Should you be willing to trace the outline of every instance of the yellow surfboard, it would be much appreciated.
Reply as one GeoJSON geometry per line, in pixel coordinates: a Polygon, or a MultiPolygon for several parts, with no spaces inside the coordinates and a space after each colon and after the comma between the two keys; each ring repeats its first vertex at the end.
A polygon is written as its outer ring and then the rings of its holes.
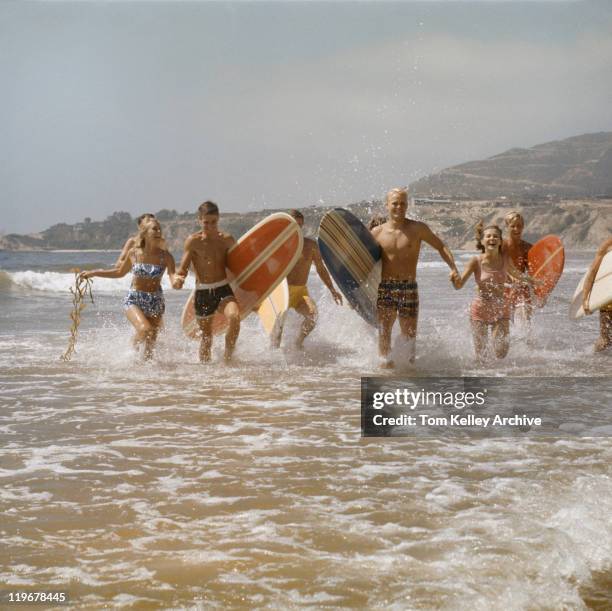
{"type": "Polygon", "coordinates": [[[266,332],[271,338],[278,337],[282,331],[289,304],[289,293],[287,280],[285,278],[262,303],[257,312],[263,327],[266,332]]]}

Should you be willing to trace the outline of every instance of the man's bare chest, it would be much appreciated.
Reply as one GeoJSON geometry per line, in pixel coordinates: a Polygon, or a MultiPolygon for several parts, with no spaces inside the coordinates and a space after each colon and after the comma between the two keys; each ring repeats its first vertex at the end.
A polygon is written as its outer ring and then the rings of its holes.
{"type": "Polygon", "coordinates": [[[395,231],[397,232],[388,232],[380,237],[379,242],[387,255],[402,255],[417,251],[419,246],[419,241],[417,237],[405,232],[395,231]]]}
{"type": "Polygon", "coordinates": [[[195,245],[192,251],[193,257],[194,259],[206,261],[216,260],[225,257],[227,250],[227,246],[224,242],[217,240],[209,240],[211,241],[202,240],[195,245]]]}

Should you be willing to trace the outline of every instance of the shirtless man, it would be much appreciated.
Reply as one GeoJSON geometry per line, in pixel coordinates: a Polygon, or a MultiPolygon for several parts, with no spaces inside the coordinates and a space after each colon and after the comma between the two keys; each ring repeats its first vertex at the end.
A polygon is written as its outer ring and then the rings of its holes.
{"type": "MultiPolygon", "coordinates": [[[[594,282],[603,258],[607,253],[612,252],[612,238],[608,238],[600,246],[586,276],[583,289],[583,308],[586,314],[592,314],[588,306],[594,282]]],[[[612,345],[612,303],[600,308],[600,336],[595,344],[594,348],[595,352],[603,351],[612,345]]]]}
{"type": "MultiPolygon", "coordinates": [[[[138,236],[132,236],[127,239],[124,245],[122,250],[115,264],[115,268],[121,268],[123,262],[127,257],[129,252],[135,247],[138,236]]],[[[156,219],[155,215],[151,213],[145,213],[140,215],[137,219],[138,230],[140,231],[143,225],[143,222],[156,219]]]]}
{"type": "Polygon", "coordinates": [[[394,188],[387,193],[386,202],[388,221],[374,228],[371,233],[382,248],[382,278],[379,286],[377,304],[379,327],[379,352],[381,368],[391,368],[395,365],[389,358],[392,328],[398,316],[402,336],[408,345],[409,359],[413,364],[416,354],[416,337],[418,314],[418,292],[416,280],[417,265],[422,241],[435,248],[450,268],[452,277],[458,277],[457,269],[451,252],[426,224],[406,218],[407,200],[407,190],[400,188],[394,188]]]}
{"type": "MultiPolygon", "coordinates": [[[[511,211],[504,218],[505,224],[508,229],[508,236],[503,243],[504,249],[508,254],[516,270],[523,273],[528,273],[528,253],[532,245],[521,238],[524,227],[524,219],[518,211],[511,211]]],[[[513,286],[507,290],[507,295],[511,308],[511,320],[514,320],[515,313],[520,320],[528,324],[531,319],[533,308],[530,288],[527,283],[519,281],[513,279],[513,286]]]]}
{"type": "Polygon", "coordinates": [[[213,316],[218,310],[226,317],[229,323],[225,339],[224,361],[230,362],[240,330],[240,318],[238,305],[226,275],[227,250],[236,242],[232,236],[219,230],[219,209],[213,202],[207,201],[198,207],[198,218],[202,231],[188,237],[184,246],[184,254],[176,274],[177,278],[172,287],[181,288],[188,273],[189,267],[193,265],[196,277],[195,310],[197,321],[202,333],[199,354],[200,362],[210,362],[212,343],[212,328],[213,316]]]}
{"type": "MultiPolygon", "coordinates": [[[[322,281],[330,291],[335,302],[340,305],[342,304],[342,296],[334,287],[330,276],[323,263],[317,243],[312,239],[304,237],[302,254],[287,277],[289,292],[289,308],[295,309],[303,318],[299,335],[296,341],[296,346],[301,350],[305,339],[315,327],[317,318],[317,309],[315,304],[308,292],[307,283],[310,270],[313,263],[322,281]]],[[[293,217],[302,229],[304,222],[303,214],[297,210],[292,210],[288,213],[293,217]]],[[[280,333],[272,339],[272,345],[276,348],[280,347],[282,328],[280,333]]]]}

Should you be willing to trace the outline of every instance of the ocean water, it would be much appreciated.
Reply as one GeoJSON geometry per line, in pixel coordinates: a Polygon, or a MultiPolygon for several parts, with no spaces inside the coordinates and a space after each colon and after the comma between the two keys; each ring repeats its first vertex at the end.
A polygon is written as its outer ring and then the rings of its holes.
{"type": "MultiPolygon", "coordinates": [[[[59,360],[68,342],[71,268],[109,266],[116,252],[4,253],[0,253],[0,532],[0,584],[5,588],[67,590],[77,608],[340,608],[510,610],[514,609],[612,609],[612,439],[604,437],[470,439],[360,439],[360,377],[378,374],[375,335],[348,307],[337,307],[316,275],[310,278],[311,293],[319,305],[319,324],[300,353],[291,346],[300,322],[294,312],[289,315],[282,350],[271,352],[255,315],[244,320],[233,367],[221,364],[221,341],[217,340],[212,365],[197,363],[197,345],[183,336],[178,323],[187,292],[167,290],[165,326],[153,362],[142,363],[134,356],[121,302],[130,280],[94,280],[94,303],[85,309],[75,354],[68,364],[59,360]]],[[[610,402],[597,378],[610,377],[612,356],[591,353],[599,329],[596,315],[574,323],[566,317],[570,298],[594,253],[569,253],[564,275],[546,307],[534,319],[535,344],[529,347],[521,330],[514,329],[508,358],[487,368],[475,366],[466,309],[474,293],[473,282],[459,292],[450,287],[446,266],[425,250],[419,270],[421,304],[416,366],[400,368],[392,375],[525,377],[592,378],[586,401],[610,402]]]]}

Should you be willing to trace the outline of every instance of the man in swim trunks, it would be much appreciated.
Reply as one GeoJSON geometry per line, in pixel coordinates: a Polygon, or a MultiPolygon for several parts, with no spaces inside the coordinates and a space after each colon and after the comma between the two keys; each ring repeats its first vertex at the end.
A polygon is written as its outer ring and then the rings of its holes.
{"type": "Polygon", "coordinates": [[[382,276],[378,291],[377,305],[379,326],[379,353],[381,367],[391,368],[395,365],[389,358],[392,328],[398,317],[402,337],[407,342],[409,361],[413,364],[416,354],[416,337],[419,299],[416,278],[417,265],[422,241],[426,242],[437,251],[450,268],[453,275],[458,274],[452,253],[426,224],[405,218],[408,201],[407,190],[402,188],[394,188],[387,193],[386,202],[388,221],[372,229],[372,234],[382,249],[382,276]]]}
{"type": "MultiPolygon", "coordinates": [[[[124,245],[122,250],[115,264],[115,268],[120,268],[123,262],[127,257],[130,251],[136,244],[138,236],[133,236],[128,238],[124,245]]],[[[151,213],[142,213],[137,219],[138,231],[142,228],[144,222],[156,219],[155,215],[151,213]]]]}
{"type": "MultiPolygon", "coordinates": [[[[600,246],[586,276],[583,289],[583,308],[586,314],[591,314],[589,307],[589,301],[595,279],[602,261],[606,254],[612,251],[612,238],[608,238],[600,246]]],[[[612,346],[612,303],[600,308],[600,336],[594,346],[595,352],[600,352],[612,346]]]]}
{"type": "MultiPolygon", "coordinates": [[[[296,347],[301,349],[305,339],[315,327],[317,318],[317,309],[315,303],[308,293],[307,284],[309,273],[313,263],[318,274],[322,281],[331,293],[334,300],[337,304],[342,305],[342,296],[334,287],[330,276],[322,260],[318,246],[315,240],[308,238],[303,239],[303,249],[300,257],[287,277],[289,292],[289,308],[295,309],[303,318],[300,332],[296,341],[296,347]]],[[[302,229],[304,222],[304,215],[299,211],[295,209],[288,211],[302,229]]],[[[277,336],[272,338],[273,347],[280,347],[282,330],[277,336]]]]}
{"type": "Polygon", "coordinates": [[[228,328],[225,338],[224,361],[230,362],[240,330],[240,318],[238,305],[226,275],[227,251],[234,245],[235,241],[232,236],[219,230],[219,208],[214,202],[206,201],[198,207],[198,219],[202,230],[188,237],[185,243],[184,254],[177,272],[177,281],[173,284],[174,288],[181,288],[187,275],[190,265],[194,267],[196,278],[195,309],[197,322],[202,332],[199,354],[200,362],[210,362],[213,335],[212,330],[213,315],[219,310],[228,320],[228,328]]]}

